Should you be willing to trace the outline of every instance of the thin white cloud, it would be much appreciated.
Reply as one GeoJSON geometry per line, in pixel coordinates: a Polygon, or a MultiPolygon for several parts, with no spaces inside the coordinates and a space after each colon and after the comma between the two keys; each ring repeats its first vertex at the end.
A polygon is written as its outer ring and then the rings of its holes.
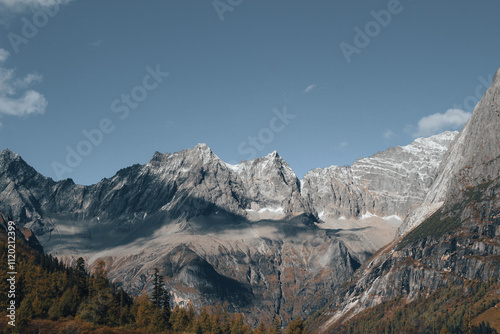
{"type": "Polygon", "coordinates": [[[303,93],[309,93],[315,89],[316,87],[317,89],[317,85],[316,84],[312,84],[308,86],[304,89],[303,93]]]}
{"type": "Polygon", "coordinates": [[[350,143],[343,141],[345,142],[341,142],[339,145],[341,149],[346,148],[349,144],[350,143]]]}
{"type": "Polygon", "coordinates": [[[17,86],[20,88],[26,88],[32,84],[43,81],[42,80],[42,76],[38,74],[34,73],[30,73],[32,74],[28,74],[25,78],[17,80],[17,86]]]}
{"type": "Polygon", "coordinates": [[[43,113],[48,103],[44,96],[37,92],[32,90],[28,90],[21,98],[10,98],[6,96],[0,96],[0,114],[12,115],[17,116],[22,116],[31,114],[36,113],[43,113]]]}
{"type": "Polygon", "coordinates": [[[394,138],[395,134],[392,130],[388,129],[382,134],[383,138],[388,139],[394,138]]]}
{"type": "Polygon", "coordinates": [[[0,0],[0,7],[4,8],[5,10],[9,10],[15,12],[21,12],[29,8],[44,7],[51,7],[68,3],[73,0],[0,0]]]}
{"type": "MultiPolygon", "coordinates": [[[[13,20],[17,20],[19,15],[31,13],[40,11],[44,11],[53,13],[57,13],[60,5],[64,5],[74,0],[0,0],[0,25],[10,26],[13,20]]],[[[50,14],[51,16],[54,14],[50,14]]]]}
{"type": "Polygon", "coordinates": [[[0,94],[5,94],[12,95],[16,92],[15,91],[13,87],[14,70],[12,69],[8,69],[0,67],[0,94]]]}
{"type": "MultiPolygon", "coordinates": [[[[41,76],[37,74],[29,74],[22,78],[17,78],[14,69],[8,69],[0,66],[0,115],[23,116],[38,113],[44,113],[48,103],[44,96],[38,92],[30,89],[28,91],[29,86],[42,80],[41,76]]],[[[3,49],[0,49],[0,55],[5,55],[2,61],[3,64],[8,56],[8,52],[3,49]]]]}
{"type": "Polygon", "coordinates": [[[425,137],[440,133],[447,130],[456,130],[462,127],[465,123],[470,117],[472,113],[459,109],[449,109],[444,113],[438,113],[426,116],[419,120],[416,131],[413,134],[414,137],[425,137]]]}
{"type": "Polygon", "coordinates": [[[89,43],[89,46],[95,47],[99,47],[102,43],[102,40],[97,40],[99,41],[96,41],[89,43]]]}
{"type": "Polygon", "coordinates": [[[5,62],[9,55],[9,52],[8,51],[4,49],[0,49],[0,63],[1,63],[5,62]]]}

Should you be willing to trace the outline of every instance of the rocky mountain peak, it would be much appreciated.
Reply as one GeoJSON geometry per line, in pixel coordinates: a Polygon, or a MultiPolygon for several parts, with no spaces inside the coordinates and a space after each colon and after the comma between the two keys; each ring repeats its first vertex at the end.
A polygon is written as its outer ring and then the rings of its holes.
{"type": "Polygon", "coordinates": [[[268,154],[267,157],[274,159],[280,159],[281,157],[275,149],[274,151],[268,154]]]}
{"type": "Polygon", "coordinates": [[[421,206],[412,211],[398,231],[398,235],[403,235],[420,224],[443,205],[446,198],[458,192],[463,192],[468,187],[473,187],[489,180],[497,178],[499,174],[498,167],[498,161],[500,157],[500,68],[496,74],[491,85],[475,108],[473,113],[442,159],[438,171],[436,179],[427,193],[421,206]]]}
{"type": "MultiPolygon", "coordinates": [[[[34,168],[33,168],[24,161],[21,156],[7,149],[0,152],[0,177],[8,177],[19,182],[30,181],[28,180],[35,177],[37,182],[42,179],[47,182],[48,178],[43,177],[36,172],[34,168]]],[[[33,179],[32,182],[36,182],[33,179]]]]}
{"type": "Polygon", "coordinates": [[[500,85],[500,66],[496,73],[493,79],[492,83],[492,87],[498,88],[500,85]]]}
{"type": "Polygon", "coordinates": [[[211,149],[207,144],[203,143],[198,143],[191,151],[202,156],[210,156],[214,155],[213,151],[211,149]]]}
{"type": "Polygon", "coordinates": [[[484,182],[498,178],[499,174],[500,144],[500,68],[494,78],[492,84],[474,110],[473,114],[461,132],[460,137],[455,143],[454,148],[462,158],[459,161],[453,160],[449,154],[444,161],[443,159],[443,164],[452,164],[454,167],[450,184],[451,188],[448,192],[454,192],[458,190],[463,190],[467,187],[476,186],[484,182]]]}
{"type": "Polygon", "coordinates": [[[448,147],[458,134],[458,131],[445,131],[445,132],[428,137],[422,137],[415,139],[411,144],[401,147],[407,149],[411,149],[411,147],[420,146],[431,146],[447,149],[448,147]]]}
{"type": "Polygon", "coordinates": [[[209,146],[205,143],[198,143],[194,148],[195,150],[206,151],[210,151],[211,153],[211,150],[209,146]]]}
{"type": "Polygon", "coordinates": [[[152,158],[151,158],[150,162],[158,162],[162,161],[164,156],[169,154],[167,153],[168,154],[163,154],[160,152],[159,151],[155,151],[155,153],[154,153],[152,158]]]}
{"type": "Polygon", "coordinates": [[[218,161],[219,162],[221,161],[217,155],[213,152],[207,144],[203,143],[199,143],[193,149],[189,150],[188,151],[190,156],[201,159],[201,160],[204,164],[214,161],[218,161]]]}
{"type": "Polygon", "coordinates": [[[21,158],[20,157],[18,154],[14,153],[8,149],[5,149],[0,152],[0,161],[11,161],[17,159],[21,158]]]}
{"type": "Polygon", "coordinates": [[[196,173],[199,169],[208,164],[214,164],[218,167],[222,162],[218,156],[214,154],[212,150],[207,145],[202,143],[203,144],[197,144],[193,149],[186,149],[182,151],[173,153],[167,153],[163,154],[157,151],[154,154],[152,158],[144,168],[151,170],[154,173],[168,175],[176,175],[187,172],[196,173]]]}

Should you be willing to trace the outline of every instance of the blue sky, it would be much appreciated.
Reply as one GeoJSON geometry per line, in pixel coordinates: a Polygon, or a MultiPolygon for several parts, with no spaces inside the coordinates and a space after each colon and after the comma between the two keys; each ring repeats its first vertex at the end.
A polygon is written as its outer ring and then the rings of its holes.
{"type": "Polygon", "coordinates": [[[19,154],[42,174],[56,179],[73,178],[77,183],[90,184],[111,176],[119,169],[137,163],[146,163],[155,151],[172,152],[194,147],[199,142],[207,143],[221,159],[232,163],[278,151],[301,178],[310,169],[332,165],[344,165],[392,146],[409,144],[414,138],[461,127],[500,65],[500,45],[498,41],[500,2],[455,0],[323,1],[218,0],[214,1],[46,0],[0,0],[0,149],[8,148],[19,154]]]}

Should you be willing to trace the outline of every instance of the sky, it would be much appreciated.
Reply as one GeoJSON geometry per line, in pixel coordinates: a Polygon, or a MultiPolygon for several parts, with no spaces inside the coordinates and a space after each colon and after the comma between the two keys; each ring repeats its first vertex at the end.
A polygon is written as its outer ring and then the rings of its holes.
{"type": "Polygon", "coordinates": [[[148,163],[155,151],[173,153],[205,142],[224,162],[232,163],[264,156],[276,149],[300,178],[310,169],[334,165],[350,165],[358,158],[370,156],[391,146],[408,144],[418,137],[461,128],[491,81],[500,64],[499,22],[500,1],[426,0],[353,1],[245,0],[185,1],[175,0],[0,0],[0,150],[10,149],[41,173],[56,180],[71,178],[78,184],[92,184],[130,165],[148,163]]]}

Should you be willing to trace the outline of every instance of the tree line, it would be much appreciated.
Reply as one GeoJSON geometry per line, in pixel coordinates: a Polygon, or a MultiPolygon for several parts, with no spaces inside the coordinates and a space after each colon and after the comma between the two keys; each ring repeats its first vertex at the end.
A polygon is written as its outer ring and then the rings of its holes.
{"type": "MultiPolygon", "coordinates": [[[[169,292],[159,271],[155,268],[153,280],[153,290],[151,296],[146,293],[133,297],[116,285],[111,283],[107,278],[106,265],[102,260],[98,261],[92,274],[86,271],[84,258],[78,258],[74,266],[66,266],[55,257],[32,250],[20,241],[16,244],[17,256],[17,268],[16,295],[17,319],[15,327],[7,325],[5,313],[8,301],[5,297],[0,299],[0,333],[14,332],[20,333],[65,332],[64,328],[72,328],[68,332],[93,333],[165,333],[228,334],[305,334],[304,323],[301,318],[291,322],[285,331],[282,327],[278,316],[273,319],[261,319],[259,327],[253,328],[245,323],[244,315],[237,313],[229,313],[228,308],[223,305],[206,306],[199,310],[195,310],[192,304],[182,307],[176,305],[172,308],[169,292]]],[[[7,263],[7,244],[3,237],[0,241],[0,255],[3,267],[7,263]]],[[[7,271],[5,267],[0,272],[0,292],[7,291],[7,271]]]]}

